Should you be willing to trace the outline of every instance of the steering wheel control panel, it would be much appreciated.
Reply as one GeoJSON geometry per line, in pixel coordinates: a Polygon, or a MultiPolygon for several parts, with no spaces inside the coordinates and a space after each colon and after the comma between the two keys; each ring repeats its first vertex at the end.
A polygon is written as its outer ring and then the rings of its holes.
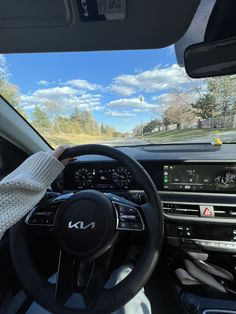
{"type": "Polygon", "coordinates": [[[142,218],[139,212],[136,208],[129,206],[113,201],[113,204],[115,208],[117,216],[117,229],[120,230],[124,230],[143,231],[145,228],[144,223],[142,218]]]}

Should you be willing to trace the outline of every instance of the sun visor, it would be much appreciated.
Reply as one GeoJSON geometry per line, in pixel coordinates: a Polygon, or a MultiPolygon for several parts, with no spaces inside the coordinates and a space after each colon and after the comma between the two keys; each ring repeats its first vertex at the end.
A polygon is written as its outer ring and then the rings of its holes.
{"type": "Polygon", "coordinates": [[[0,0],[0,53],[38,52],[63,51],[84,51],[138,49],[151,49],[164,47],[172,44],[182,37],[188,28],[198,7],[199,1],[193,0],[167,0],[163,1],[153,0],[146,1],[140,0],[36,0],[7,0],[9,1],[0,0]]]}
{"type": "Polygon", "coordinates": [[[188,47],[193,44],[202,42],[204,39],[206,29],[209,19],[210,16],[214,7],[216,0],[201,0],[201,2],[189,27],[189,28],[182,38],[175,44],[175,49],[177,61],[179,65],[180,66],[184,66],[184,53],[187,47],[188,47]]]}

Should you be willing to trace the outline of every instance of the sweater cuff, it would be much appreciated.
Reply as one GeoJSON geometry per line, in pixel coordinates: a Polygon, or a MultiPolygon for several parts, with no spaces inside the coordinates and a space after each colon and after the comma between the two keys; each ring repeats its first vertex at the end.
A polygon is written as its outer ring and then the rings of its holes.
{"type": "Polygon", "coordinates": [[[32,155],[21,164],[13,173],[8,176],[9,180],[12,174],[14,179],[18,177],[18,175],[22,176],[22,175],[40,184],[42,188],[48,188],[61,172],[64,168],[63,164],[55,158],[48,153],[44,152],[39,152],[32,155]]]}
{"type": "Polygon", "coordinates": [[[48,153],[42,152],[40,152],[35,154],[35,160],[33,163],[33,167],[38,169],[34,172],[34,176],[33,179],[40,183],[46,188],[50,186],[51,184],[57,177],[62,171],[64,168],[63,164],[55,158],[48,153]]]}

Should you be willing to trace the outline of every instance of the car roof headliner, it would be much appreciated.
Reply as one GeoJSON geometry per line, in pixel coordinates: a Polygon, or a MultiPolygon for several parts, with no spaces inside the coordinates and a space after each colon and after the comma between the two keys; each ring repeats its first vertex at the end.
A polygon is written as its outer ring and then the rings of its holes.
{"type": "MultiPolygon", "coordinates": [[[[191,22],[199,4],[200,0],[151,0],[147,1],[139,0],[126,0],[126,18],[123,20],[83,22],[79,18],[78,3],[85,0],[15,0],[10,0],[6,1],[2,0],[0,4],[0,53],[7,53],[69,51],[125,50],[132,49],[152,49],[164,47],[173,44],[183,36],[187,30],[191,22]]],[[[97,0],[87,0],[88,2],[97,0]]]]}

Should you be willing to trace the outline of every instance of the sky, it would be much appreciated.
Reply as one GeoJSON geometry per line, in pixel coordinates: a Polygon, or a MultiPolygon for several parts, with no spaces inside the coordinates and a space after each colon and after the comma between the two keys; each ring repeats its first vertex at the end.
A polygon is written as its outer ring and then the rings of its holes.
{"type": "Polygon", "coordinates": [[[188,80],[184,70],[177,65],[173,46],[156,50],[123,51],[103,52],[49,53],[28,54],[0,55],[0,70],[8,73],[9,81],[19,87],[21,96],[21,106],[30,117],[36,104],[45,109],[45,103],[52,102],[57,104],[47,113],[52,117],[56,115],[70,115],[76,107],[81,110],[89,110],[98,122],[110,125],[123,132],[129,132],[137,125],[161,116],[163,106],[175,88],[183,86],[188,80]]]}

